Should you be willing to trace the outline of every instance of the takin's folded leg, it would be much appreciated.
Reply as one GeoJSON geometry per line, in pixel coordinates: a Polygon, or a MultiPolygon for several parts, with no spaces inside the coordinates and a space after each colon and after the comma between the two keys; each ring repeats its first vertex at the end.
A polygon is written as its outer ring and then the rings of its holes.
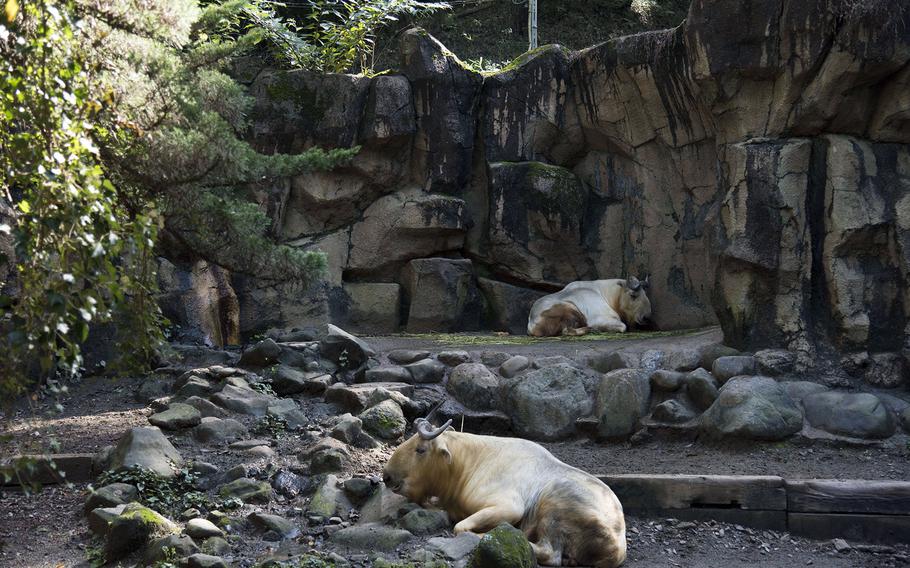
{"type": "Polygon", "coordinates": [[[520,521],[523,515],[523,511],[507,505],[497,505],[484,508],[464,519],[455,525],[454,532],[457,535],[464,532],[483,533],[488,531],[503,523],[515,525],[520,521]]]}
{"type": "Polygon", "coordinates": [[[562,335],[584,335],[588,330],[586,317],[572,303],[558,303],[540,313],[535,324],[530,328],[530,335],[540,337],[548,337],[562,335]]]}
{"type": "Polygon", "coordinates": [[[628,327],[619,319],[610,318],[596,324],[592,324],[590,327],[597,331],[612,333],[625,333],[628,327]]]}
{"type": "Polygon", "coordinates": [[[561,551],[557,551],[548,541],[542,539],[536,543],[530,543],[538,564],[544,566],[562,566],[562,555],[561,551]]]}

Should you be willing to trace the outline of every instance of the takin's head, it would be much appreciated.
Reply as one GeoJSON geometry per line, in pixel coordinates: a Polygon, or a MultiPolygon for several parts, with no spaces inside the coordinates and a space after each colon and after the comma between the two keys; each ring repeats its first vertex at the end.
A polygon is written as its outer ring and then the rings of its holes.
{"type": "Polygon", "coordinates": [[[620,282],[621,291],[619,301],[619,311],[622,318],[627,325],[642,328],[651,327],[651,304],[647,294],[650,276],[647,276],[644,280],[640,280],[634,276],[620,282]]]}
{"type": "Polygon", "coordinates": [[[427,418],[418,418],[415,422],[416,434],[403,443],[396,449],[383,470],[383,481],[392,490],[405,496],[413,502],[421,503],[448,480],[454,460],[448,447],[446,437],[441,435],[451,426],[451,419],[439,428],[434,428],[427,418]]]}

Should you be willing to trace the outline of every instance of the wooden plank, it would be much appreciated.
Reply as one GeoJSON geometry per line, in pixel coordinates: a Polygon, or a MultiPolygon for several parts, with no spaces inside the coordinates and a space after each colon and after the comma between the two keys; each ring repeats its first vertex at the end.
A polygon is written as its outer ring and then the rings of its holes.
{"type": "Polygon", "coordinates": [[[787,531],[787,511],[769,511],[703,507],[705,508],[677,509],[655,509],[641,510],[624,508],[624,512],[627,516],[658,519],[674,518],[681,521],[714,521],[740,525],[762,530],[787,531]]]}
{"type": "Polygon", "coordinates": [[[910,482],[896,481],[844,480],[792,480],[786,482],[788,510],[794,512],[844,513],[865,513],[910,515],[910,482]]]}
{"type": "Polygon", "coordinates": [[[52,454],[50,455],[36,455],[14,456],[4,464],[14,463],[23,458],[32,458],[35,462],[35,467],[30,472],[22,471],[17,479],[13,479],[7,486],[14,486],[24,483],[53,484],[68,482],[85,482],[93,479],[93,454],[52,454]],[[50,466],[53,461],[54,467],[50,466]]]}
{"type": "Polygon", "coordinates": [[[754,510],[784,511],[787,507],[787,497],[783,479],[775,476],[710,476],[688,475],[602,475],[598,477],[616,493],[624,507],[636,509],[684,509],[702,507],[754,510]]]}
{"type": "Polygon", "coordinates": [[[883,543],[910,543],[910,515],[831,514],[791,512],[787,514],[789,531],[798,535],[816,539],[842,538],[851,541],[883,543]]]}

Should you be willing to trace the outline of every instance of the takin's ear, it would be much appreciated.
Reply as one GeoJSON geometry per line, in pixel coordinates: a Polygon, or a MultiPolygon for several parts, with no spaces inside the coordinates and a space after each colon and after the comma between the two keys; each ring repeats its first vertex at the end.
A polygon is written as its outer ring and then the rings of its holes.
{"type": "Polygon", "coordinates": [[[440,454],[445,459],[448,464],[453,464],[453,457],[447,446],[444,442],[440,440],[436,445],[436,449],[440,454]]]}
{"type": "Polygon", "coordinates": [[[632,291],[636,291],[641,288],[642,284],[636,277],[632,276],[625,281],[625,287],[632,291]]]}
{"type": "Polygon", "coordinates": [[[649,289],[650,285],[650,275],[649,273],[641,283],[642,288],[646,290],[649,289]]]}

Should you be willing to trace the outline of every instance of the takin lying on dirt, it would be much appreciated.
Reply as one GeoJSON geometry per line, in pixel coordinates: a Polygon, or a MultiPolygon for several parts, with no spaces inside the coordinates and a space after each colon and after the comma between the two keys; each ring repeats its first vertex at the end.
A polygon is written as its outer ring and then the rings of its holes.
{"type": "Polygon", "coordinates": [[[529,316],[527,332],[532,336],[542,337],[564,335],[583,335],[591,331],[624,333],[629,327],[647,325],[651,315],[651,304],[647,295],[649,276],[642,281],[634,277],[627,279],[616,279],[572,282],[558,292],[540,298],[532,306],[529,316]]]}
{"type": "Polygon", "coordinates": [[[465,532],[484,533],[505,522],[517,526],[527,535],[539,564],[551,566],[578,565],[608,568],[619,566],[626,558],[626,533],[623,509],[618,499],[608,486],[593,476],[561,462],[540,445],[523,439],[475,435],[457,432],[450,428],[451,420],[439,428],[434,428],[426,417],[415,420],[417,433],[397,448],[384,469],[383,476],[386,485],[416,503],[440,506],[456,522],[455,534],[465,532]]]}

